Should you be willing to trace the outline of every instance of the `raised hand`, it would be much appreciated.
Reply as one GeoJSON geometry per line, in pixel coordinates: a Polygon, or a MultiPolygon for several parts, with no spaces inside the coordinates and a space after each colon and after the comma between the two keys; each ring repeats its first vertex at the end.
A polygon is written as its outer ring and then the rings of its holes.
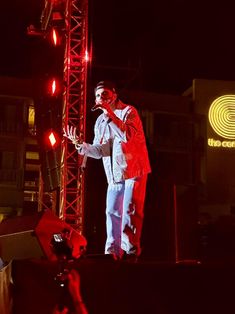
{"type": "Polygon", "coordinates": [[[79,140],[79,138],[76,133],[77,133],[77,131],[76,127],[71,126],[67,125],[68,126],[63,129],[63,136],[67,137],[68,139],[72,141],[73,144],[78,146],[80,145],[79,140]]]}
{"type": "Polygon", "coordinates": [[[68,289],[72,298],[74,305],[76,314],[88,314],[87,308],[83,302],[80,290],[80,276],[78,272],[74,269],[72,269],[68,275],[68,289]]]}

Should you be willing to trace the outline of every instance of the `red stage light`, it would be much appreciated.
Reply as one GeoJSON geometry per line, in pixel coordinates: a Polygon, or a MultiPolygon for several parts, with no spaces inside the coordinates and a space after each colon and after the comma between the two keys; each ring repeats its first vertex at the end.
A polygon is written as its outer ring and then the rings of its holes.
{"type": "Polygon", "coordinates": [[[50,36],[52,43],[55,47],[59,45],[61,41],[60,38],[60,36],[58,32],[55,28],[52,28],[50,34],[50,36]]]}
{"type": "Polygon", "coordinates": [[[59,86],[59,85],[56,79],[54,78],[51,80],[50,80],[48,88],[49,94],[52,96],[54,96],[58,94],[59,86]]]}
{"type": "Polygon", "coordinates": [[[54,133],[52,132],[50,132],[49,137],[48,135],[50,143],[53,148],[56,143],[56,138],[54,133]]]}
{"type": "Polygon", "coordinates": [[[51,129],[46,132],[45,133],[44,138],[44,142],[47,148],[51,149],[55,149],[59,144],[60,143],[60,139],[59,135],[55,131],[51,129]]]}
{"type": "Polygon", "coordinates": [[[56,46],[58,42],[58,38],[57,33],[55,29],[53,29],[52,32],[52,37],[54,45],[55,46],[56,46]]]}
{"type": "Polygon", "coordinates": [[[90,61],[90,57],[88,52],[86,49],[84,58],[86,62],[89,62],[90,61]]]}
{"type": "Polygon", "coordinates": [[[52,89],[51,87],[52,95],[54,95],[56,91],[56,82],[54,79],[52,82],[52,87],[51,85],[52,89]]]}

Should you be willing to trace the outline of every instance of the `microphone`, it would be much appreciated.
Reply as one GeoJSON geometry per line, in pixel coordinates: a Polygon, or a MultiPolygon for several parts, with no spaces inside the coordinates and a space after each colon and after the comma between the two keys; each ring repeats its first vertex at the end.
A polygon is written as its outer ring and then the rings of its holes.
{"type": "Polygon", "coordinates": [[[102,109],[99,107],[101,106],[97,104],[95,105],[91,108],[91,111],[94,111],[98,109],[102,109]]]}
{"type": "Polygon", "coordinates": [[[102,107],[104,109],[106,108],[102,105],[109,105],[109,106],[113,104],[115,100],[116,99],[112,100],[112,98],[108,98],[106,99],[104,100],[106,101],[103,101],[100,103],[95,104],[91,109],[91,111],[96,111],[94,110],[101,109],[102,111],[102,107]]]}

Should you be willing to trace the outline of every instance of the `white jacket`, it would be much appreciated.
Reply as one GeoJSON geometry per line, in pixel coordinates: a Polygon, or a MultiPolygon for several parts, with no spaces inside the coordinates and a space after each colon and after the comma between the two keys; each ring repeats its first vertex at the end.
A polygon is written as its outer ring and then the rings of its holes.
{"type": "Polygon", "coordinates": [[[116,105],[116,109],[114,111],[115,119],[111,120],[103,113],[97,118],[94,129],[95,136],[94,137],[93,144],[83,143],[81,148],[79,151],[80,154],[85,154],[89,157],[95,158],[97,159],[102,158],[105,171],[108,183],[111,184],[120,182],[124,180],[144,175],[151,172],[145,138],[141,121],[137,111],[133,106],[127,105],[119,100],[116,105]]]}

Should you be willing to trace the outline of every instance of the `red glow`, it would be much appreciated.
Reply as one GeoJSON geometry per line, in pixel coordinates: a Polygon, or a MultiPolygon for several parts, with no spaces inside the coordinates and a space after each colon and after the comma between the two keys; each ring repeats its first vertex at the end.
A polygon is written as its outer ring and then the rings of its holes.
{"type": "Polygon", "coordinates": [[[85,50],[84,55],[84,61],[87,62],[91,62],[92,60],[92,44],[90,48],[85,50]]]}
{"type": "Polygon", "coordinates": [[[88,51],[86,49],[85,53],[85,57],[84,58],[87,63],[89,60],[90,60],[88,51]]]}

